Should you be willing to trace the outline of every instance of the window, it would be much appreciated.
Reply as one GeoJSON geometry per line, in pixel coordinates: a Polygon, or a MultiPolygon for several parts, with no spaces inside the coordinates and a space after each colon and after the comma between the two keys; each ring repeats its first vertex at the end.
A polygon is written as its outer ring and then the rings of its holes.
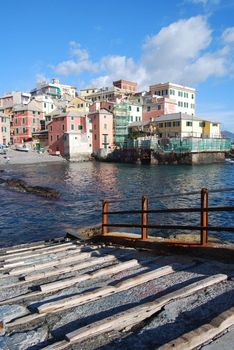
{"type": "Polygon", "coordinates": [[[213,128],[214,127],[217,127],[218,125],[218,123],[212,123],[213,128]]]}
{"type": "Polygon", "coordinates": [[[56,140],[59,141],[59,135],[56,135],[56,140]]]}
{"type": "Polygon", "coordinates": [[[18,119],[15,119],[15,124],[18,124],[18,119]]]}
{"type": "Polygon", "coordinates": [[[74,120],[74,116],[71,116],[71,120],[74,120]]]}
{"type": "Polygon", "coordinates": [[[46,103],[44,103],[44,108],[46,108],[46,103]]]}
{"type": "Polygon", "coordinates": [[[54,107],[52,103],[51,105],[51,109],[55,108],[54,107]]]}
{"type": "Polygon", "coordinates": [[[184,92],[184,97],[187,98],[188,98],[188,93],[184,92]]]}
{"type": "Polygon", "coordinates": [[[52,131],[52,126],[50,126],[50,131],[52,131]]]}
{"type": "Polygon", "coordinates": [[[25,118],[22,119],[22,124],[25,124],[25,118]]]}
{"type": "Polygon", "coordinates": [[[51,134],[50,139],[50,141],[53,141],[53,136],[51,134]]]}
{"type": "Polygon", "coordinates": [[[140,109],[138,108],[140,107],[137,107],[137,111],[138,113],[140,109]]]}
{"type": "Polygon", "coordinates": [[[96,130],[96,124],[94,124],[94,130],[96,130]]]}
{"type": "Polygon", "coordinates": [[[89,129],[89,132],[92,133],[92,129],[89,129]]]}
{"type": "Polygon", "coordinates": [[[36,122],[35,118],[33,118],[33,124],[37,123],[36,122]]]}
{"type": "Polygon", "coordinates": [[[170,95],[175,95],[175,90],[174,89],[170,89],[170,95]]]}
{"type": "Polygon", "coordinates": [[[74,124],[71,124],[71,130],[74,130],[74,124]]]}
{"type": "Polygon", "coordinates": [[[62,126],[62,129],[64,132],[65,128],[64,123],[62,126]]]}
{"type": "Polygon", "coordinates": [[[129,111],[131,111],[131,106],[129,106],[129,111]]]}
{"type": "Polygon", "coordinates": [[[19,129],[17,127],[16,129],[16,134],[20,133],[19,132],[19,129]]]}
{"type": "Polygon", "coordinates": [[[159,128],[163,128],[164,127],[164,123],[159,123],[158,127],[159,125],[159,128]]]}
{"type": "Polygon", "coordinates": [[[78,125],[78,130],[82,130],[83,126],[82,128],[82,125],[78,125]]]}
{"type": "Polygon", "coordinates": [[[192,122],[190,121],[186,121],[186,126],[192,126],[192,122]]]}
{"type": "Polygon", "coordinates": [[[33,128],[33,132],[37,131],[35,130],[37,129],[33,128]]]}
{"type": "Polygon", "coordinates": [[[165,127],[171,127],[171,122],[165,122],[165,127]]]}
{"type": "Polygon", "coordinates": [[[94,138],[95,141],[97,138],[95,133],[94,138]]]}
{"type": "Polygon", "coordinates": [[[191,98],[194,99],[194,94],[191,94],[191,98]]]}
{"type": "Polygon", "coordinates": [[[83,103],[79,105],[81,106],[81,109],[83,107],[83,103]]]}
{"type": "Polygon", "coordinates": [[[107,124],[104,124],[104,129],[107,129],[107,124]]]}
{"type": "Polygon", "coordinates": [[[173,123],[173,127],[179,127],[180,125],[180,121],[174,121],[173,123]]]}
{"type": "Polygon", "coordinates": [[[147,106],[147,111],[150,111],[151,107],[150,109],[150,106],[147,106]]]}
{"type": "Polygon", "coordinates": [[[205,127],[205,122],[199,122],[199,127],[205,127]]]}
{"type": "MultiPolygon", "coordinates": [[[[33,111],[33,115],[34,114],[37,112],[33,111]]],[[[23,112],[22,111],[22,113],[23,113],[23,112]]]]}
{"type": "Polygon", "coordinates": [[[157,110],[160,110],[161,109],[161,105],[157,105],[157,110]]]}
{"type": "Polygon", "coordinates": [[[133,116],[131,116],[131,122],[133,122],[133,116]]]}
{"type": "Polygon", "coordinates": [[[26,128],[23,128],[22,131],[23,134],[27,133],[26,132],[26,128]]]}

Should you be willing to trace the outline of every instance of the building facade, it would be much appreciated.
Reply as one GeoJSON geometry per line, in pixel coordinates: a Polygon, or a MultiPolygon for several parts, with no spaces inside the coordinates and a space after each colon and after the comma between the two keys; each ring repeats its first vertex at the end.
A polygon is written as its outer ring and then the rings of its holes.
{"type": "Polygon", "coordinates": [[[14,116],[13,117],[13,142],[17,144],[32,141],[32,133],[35,132],[40,131],[41,126],[40,121],[44,118],[44,114],[38,105],[35,101],[31,101],[26,105],[17,105],[13,107],[14,116]]]}
{"type": "Polygon", "coordinates": [[[1,112],[0,113],[0,144],[8,145],[10,142],[10,117],[5,114],[1,112]]]}
{"type": "Polygon", "coordinates": [[[180,112],[185,113],[191,115],[195,115],[195,110],[196,91],[194,88],[188,87],[181,85],[168,82],[169,83],[163,83],[151,85],[149,88],[150,94],[152,96],[157,96],[166,97],[170,99],[175,100],[177,105],[176,112],[180,112]]]}
{"type": "Polygon", "coordinates": [[[92,123],[92,133],[93,137],[92,138],[93,152],[97,154],[99,151],[104,150],[107,152],[113,148],[113,114],[109,111],[105,109],[101,109],[96,111],[89,113],[89,117],[92,123]]]}

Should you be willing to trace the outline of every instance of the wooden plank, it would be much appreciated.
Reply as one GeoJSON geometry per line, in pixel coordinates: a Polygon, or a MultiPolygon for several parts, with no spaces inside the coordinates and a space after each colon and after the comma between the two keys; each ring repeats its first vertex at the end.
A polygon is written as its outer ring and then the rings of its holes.
{"type": "Polygon", "coordinates": [[[45,347],[43,347],[43,350],[64,350],[68,349],[69,346],[70,348],[70,344],[65,340],[57,342],[45,347]]]}
{"type": "Polygon", "coordinates": [[[91,256],[95,251],[91,251],[93,252],[81,253],[78,255],[74,254],[74,256],[61,258],[62,259],[54,259],[54,260],[39,264],[29,265],[21,267],[18,267],[9,271],[9,275],[17,275],[24,274],[29,272],[38,270],[42,270],[48,267],[57,266],[58,266],[61,264],[67,264],[73,262],[82,260],[91,256]]]}
{"type": "Polygon", "coordinates": [[[219,274],[204,279],[181,288],[173,292],[169,293],[162,297],[154,300],[154,301],[137,306],[125,311],[106,318],[102,320],[93,323],[67,334],[66,337],[67,340],[72,343],[83,340],[92,336],[103,333],[109,331],[118,330],[122,330],[126,328],[130,328],[151,316],[162,308],[168,303],[176,299],[186,297],[190,295],[203,289],[226,280],[228,275],[219,274]]]}
{"type": "Polygon", "coordinates": [[[53,252],[55,251],[51,251],[44,253],[37,254],[34,256],[21,258],[20,260],[16,261],[8,262],[3,264],[3,268],[5,269],[9,269],[15,267],[27,265],[31,265],[36,263],[43,259],[44,261],[47,259],[56,259],[54,258],[59,257],[57,258],[67,255],[75,254],[80,252],[81,250],[80,248],[70,247],[67,248],[60,251],[53,252]]]}
{"type": "Polygon", "coordinates": [[[118,283],[114,286],[110,285],[93,290],[92,292],[88,292],[70,297],[65,297],[59,301],[49,302],[39,306],[37,309],[39,313],[44,313],[61,311],[71,307],[80,305],[90,301],[96,300],[98,298],[107,296],[113,293],[117,293],[132,288],[149,281],[174,272],[173,266],[166,266],[149,272],[147,272],[118,283]]]}
{"type": "Polygon", "coordinates": [[[4,260],[5,263],[16,261],[33,257],[43,255],[60,252],[63,251],[71,249],[82,249],[76,245],[72,244],[68,244],[70,245],[63,245],[59,247],[55,247],[48,249],[43,249],[25,253],[23,255],[23,252],[20,256],[6,257],[4,260]]]}
{"type": "Polygon", "coordinates": [[[117,260],[118,259],[114,256],[110,255],[106,255],[106,256],[88,259],[82,263],[78,261],[78,263],[73,265],[64,266],[60,268],[54,268],[53,270],[41,272],[31,273],[21,278],[28,282],[30,281],[34,281],[54,276],[57,276],[66,273],[77,271],[84,269],[88,267],[92,267],[96,265],[117,260]]]}
{"type": "Polygon", "coordinates": [[[178,350],[190,350],[200,346],[206,342],[211,340],[218,335],[223,332],[234,324],[234,306],[228,310],[222,313],[218,316],[213,319],[210,323],[202,325],[202,326],[190,332],[186,333],[174,340],[167,343],[159,348],[161,350],[171,350],[169,349],[178,350]]]}
{"type": "MultiPolygon", "coordinates": [[[[29,299],[33,299],[43,295],[47,293],[54,292],[65,288],[68,287],[77,282],[80,282],[91,278],[95,278],[95,273],[90,273],[92,274],[86,274],[75,277],[76,280],[77,281],[71,284],[67,283],[67,278],[63,281],[55,282],[55,286],[57,283],[58,285],[51,288],[50,287],[50,286],[45,285],[45,287],[43,290],[25,293],[9,299],[5,299],[4,301],[0,301],[0,305],[10,304],[25,301],[29,299]]],[[[96,276],[100,277],[100,276],[112,273],[117,273],[124,270],[128,268],[131,268],[139,265],[139,263],[134,258],[134,260],[113,266],[101,269],[96,272],[96,276]]]]}
{"type": "Polygon", "coordinates": [[[28,315],[18,318],[15,320],[5,324],[5,327],[7,331],[14,330],[14,328],[28,324],[30,324],[36,321],[36,322],[40,320],[44,320],[46,315],[45,314],[41,315],[42,314],[34,313],[36,314],[32,314],[28,315]]]}
{"type": "Polygon", "coordinates": [[[90,273],[88,273],[70,278],[66,278],[66,279],[50,283],[44,284],[39,286],[40,290],[47,293],[54,290],[58,290],[66,288],[71,286],[77,283],[85,280],[92,279],[106,275],[117,273],[134,267],[140,266],[140,265],[136,259],[132,259],[132,260],[114,265],[115,266],[110,266],[102,268],[97,271],[90,273]]]}
{"type": "Polygon", "coordinates": [[[39,248],[32,249],[28,249],[27,251],[20,252],[9,254],[2,255],[0,256],[0,260],[8,259],[13,258],[18,258],[32,254],[37,253],[44,251],[44,252],[56,249],[61,247],[78,246],[71,242],[66,242],[68,243],[56,244],[47,246],[39,248]]]}

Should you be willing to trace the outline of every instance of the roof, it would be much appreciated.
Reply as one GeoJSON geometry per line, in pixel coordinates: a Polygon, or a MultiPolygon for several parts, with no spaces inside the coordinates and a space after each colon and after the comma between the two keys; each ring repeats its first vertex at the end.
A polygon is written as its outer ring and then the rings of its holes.
{"type": "Polygon", "coordinates": [[[32,100],[27,104],[26,105],[24,104],[19,104],[14,106],[13,109],[15,111],[27,111],[25,110],[32,111],[36,111],[40,112],[44,111],[40,108],[40,103],[36,102],[38,101],[32,100]]]}
{"type": "Polygon", "coordinates": [[[158,83],[150,85],[149,88],[156,87],[156,86],[158,87],[162,87],[167,85],[182,89],[189,90],[191,90],[195,92],[197,90],[194,88],[190,87],[174,83],[170,82],[167,82],[163,83],[158,83]]]}
{"type": "Polygon", "coordinates": [[[203,117],[198,117],[191,115],[179,112],[180,113],[167,114],[163,115],[153,118],[153,121],[159,121],[157,122],[164,121],[177,120],[181,120],[198,121],[204,121],[209,122],[216,123],[220,124],[221,123],[216,121],[212,121],[202,118],[203,117]]]}

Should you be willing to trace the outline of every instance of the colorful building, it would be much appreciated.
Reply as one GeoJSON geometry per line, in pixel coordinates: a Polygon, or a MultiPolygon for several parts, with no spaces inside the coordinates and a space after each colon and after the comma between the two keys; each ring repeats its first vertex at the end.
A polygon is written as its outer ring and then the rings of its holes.
{"type": "Polygon", "coordinates": [[[36,88],[32,90],[31,91],[32,96],[41,95],[48,95],[55,98],[60,98],[66,95],[69,95],[73,99],[76,95],[76,87],[68,85],[61,84],[59,80],[60,79],[54,78],[50,82],[46,81],[40,82],[36,88]]]}
{"type": "Polygon", "coordinates": [[[32,133],[35,132],[40,131],[40,121],[45,117],[41,109],[36,102],[33,100],[26,105],[20,104],[22,105],[17,105],[13,107],[13,142],[17,144],[18,143],[22,143],[32,141],[32,133]]]}
{"type": "Polygon", "coordinates": [[[135,82],[124,80],[113,81],[113,86],[117,87],[118,88],[127,93],[133,93],[137,92],[137,83],[135,82]]]}
{"type": "Polygon", "coordinates": [[[89,117],[92,123],[92,133],[93,137],[92,140],[93,148],[93,152],[96,154],[102,150],[105,150],[106,152],[110,151],[113,147],[113,114],[109,111],[105,109],[102,109],[89,113],[89,117]]]}
{"type": "Polygon", "coordinates": [[[173,99],[165,97],[153,97],[148,95],[144,97],[143,107],[142,120],[145,121],[149,121],[158,116],[166,114],[176,113],[177,111],[177,103],[175,99],[173,99]]]}
{"type": "Polygon", "coordinates": [[[173,83],[169,82],[165,83],[161,83],[152,85],[149,88],[151,97],[152,96],[159,96],[164,97],[175,100],[177,105],[176,109],[177,110],[173,112],[180,112],[191,115],[195,115],[195,106],[196,90],[193,88],[173,83]]]}
{"type": "Polygon", "coordinates": [[[0,113],[0,144],[8,145],[10,141],[10,117],[5,114],[1,112],[0,113]]]}
{"type": "MultiPolygon", "coordinates": [[[[78,139],[84,141],[84,138],[87,136],[86,131],[86,117],[77,112],[66,112],[54,115],[52,121],[48,125],[48,136],[49,152],[52,154],[60,154],[63,156],[69,157],[70,153],[70,149],[72,149],[72,153],[77,152],[75,153],[79,153],[79,144],[78,139]],[[86,136],[82,138],[81,135],[86,135],[86,136]],[[77,139],[77,143],[75,146],[76,141],[77,139]]],[[[87,137],[86,142],[86,146],[87,150],[91,153],[92,149],[92,144],[87,137]]]]}

